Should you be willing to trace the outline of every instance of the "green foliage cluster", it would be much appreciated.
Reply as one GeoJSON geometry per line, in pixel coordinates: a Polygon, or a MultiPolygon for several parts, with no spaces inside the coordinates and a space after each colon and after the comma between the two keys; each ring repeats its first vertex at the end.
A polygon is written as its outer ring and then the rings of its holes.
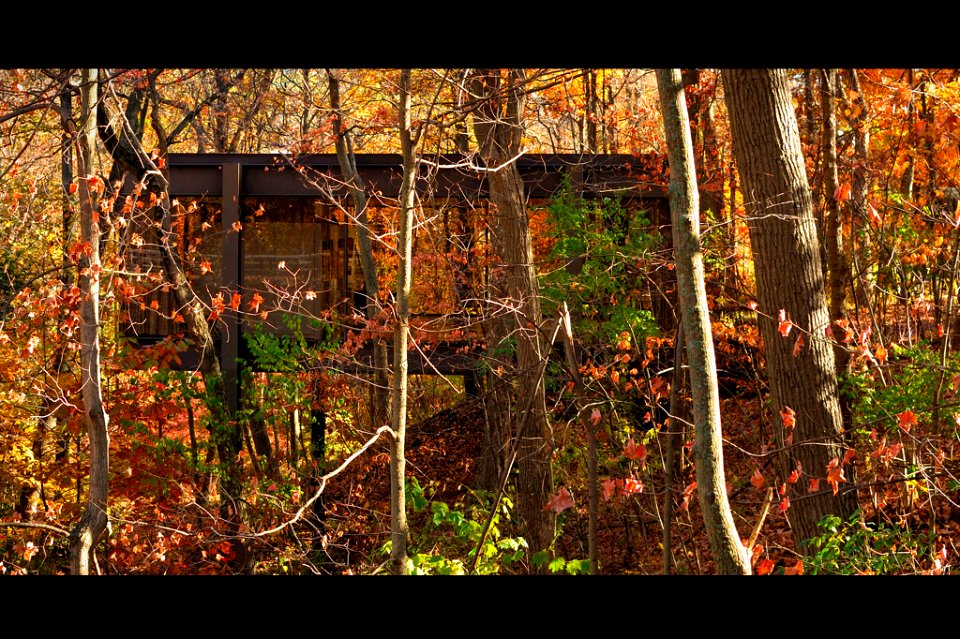
{"type": "Polygon", "coordinates": [[[908,526],[888,526],[862,522],[859,511],[846,522],[835,516],[827,516],[818,525],[824,533],[806,542],[814,549],[814,554],[804,562],[805,569],[811,574],[874,574],[881,575],[920,573],[924,563],[933,560],[936,552],[934,534],[912,532],[908,526]]]}
{"type": "Polygon", "coordinates": [[[643,286],[644,269],[657,245],[658,238],[648,232],[648,221],[643,211],[628,210],[617,197],[589,200],[576,196],[568,181],[551,200],[547,209],[553,247],[549,259],[558,267],[541,275],[540,280],[546,307],[557,306],[566,301],[577,322],[578,336],[610,344],[622,332],[626,331],[640,340],[658,333],[658,328],[651,312],[642,308],[640,292],[643,286]]]}

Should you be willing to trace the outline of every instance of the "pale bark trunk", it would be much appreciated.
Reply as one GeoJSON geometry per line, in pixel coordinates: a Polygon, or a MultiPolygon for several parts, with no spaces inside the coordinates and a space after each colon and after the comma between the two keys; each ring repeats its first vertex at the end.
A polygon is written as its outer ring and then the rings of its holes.
{"type": "Polygon", "coordinates": [[[86,508],[80,522],[71,534],[71,574],[89,574],[94,546],[108,526],[107,508],[109,453],[108,416],[103,404],[100,370],[99,319],[100,263],[99,247],[100,231],[97,216],[97,199],[90,180],[95,176],[93,164],[96,141],[97,73],[96,69],[86,69],[83,73],[81,86],[82,122],[78,138],[80,225],[80,236],[87,249],[79,261],[79,287],[81,291],[81,373],[84,416],[90,443],[90,473],[86,508]]]}
{"type": "MultiPolygon", "coordinates": [[[[357,232],[358,246],[367,299],[365,307],[365,313],[368,320],[374,319],[379,311],[379,286],[367,219],[367,201],[363,181],[357,172],[351,137],[342,120],[339,84],[339,79],[329,68],[327,72],[331,106],[334,116],[333,124],[336,132],[335,145],[338,162],[345,183],[349,187],[353,203],[357,232]]],[[[388,407],[388,358],[386,344],[379,339],[374,345],[374,373],[373,404],[371,414],[373,430],[391,422],[388,407]]]]}
{"type": "Polygon", "coordinates": [[[394,336],[394,372],[392,406],[393,433],[390,459],[391,481],[391,560],[393,573],[401,574],[405,571],[407,560],[407,526],[405,502],[405,437],[407,413],[408,369],[409,298],[412,280],[412,233],[415,198],[414,182],[416,175],[415,150],[411,127],[410,70],[402,70],[400,77],[399,115],[403,170],[400,201],[399,235],[397,248],[400,262],[398,270],[396,293],[396,324],[394,336]]]}
{"type": "Polygon", "coordinates": [[[778,417],[777,436],[782,449],[780,468],[783,478],[801,462],[804,479],[788,486],[792,504],[786,512],[795,540],[802,551],[811,550],[799,544],[819,533],[816,523],[826,515],[851,516],[857,508],[856,491],[843,485],[836,496],[824,480],[817,492],[808,492],[808,478],[824,479],[829,460],[842,457],[843,426],[839,405],[833,352],[823,336],[829,321],[816,227],[787,77],[783,70],[728,70],[722,75],[731,123],[735,155],[741,179],[756,270],[760,330],[764,343],[774,414],[789,408],[797,412],[792,444],[787,444],[787,433],[778,417]],[[795,328],[785,337],[778,332],[777,317],[781,309],[787,313],[795,328]],[[795,357],[796,340],[802,335],[805,341],[795,357]]]}
{"type": "Polygon", "coordinates": [[[513,159],[520,153],[522,132],[522,97],[519,88],[524,72],[511,69],[502,83],[500,70],[482,70],[471,78],[475,94],[484,98],[474,115],[474,129],[481,157],[487,167],[503,167],[487,175],[491,206],[489,222],[491,249],[495,259],[490,285],[495,298],[490,310],[495,317],[489,322],[488,349],[496,357],[490,377],[492,402],[488,397],[488,417],[498,469],[503,469],[502,459],[508,458],[510,446],[518,446],[518,504],[531,554],[549,548],[555,533],[555,514],[544,508],[553,489],[551,461],[552,451],[552,433],[546,411],[544,388],[538,366],[549,352],[540,332],[542,318],[523,183],[513,159]],[[512,395],[509,380],[514,377],[516,398],[531,399],[530,415],[510,415],[510,407],[522,405],[512,395]],[[509,355],[504,355],[507,337],[516,339],[516,376],[510,375],[509,355]],[[516,442],[506,441],[513,423],[526,424],[516,442]],[[496,369],[502,357],[507,361],[507,375],[501,375],[496,369]]]}
{"type": "Polygon", "coordinates": [[[703,259],[700,247],[699,224],[699,203],[689,122],[679,69],[657,69],[657,77],[670,164],[670,196],[679,299],[689,362],[696,434],[695,439],[696,473],[700,505],[712,551],[720,574],[751,574],[749,555],[740,541],[727,498],[723,459],[720,406],[715,357],[705,287],[703,259]]]}

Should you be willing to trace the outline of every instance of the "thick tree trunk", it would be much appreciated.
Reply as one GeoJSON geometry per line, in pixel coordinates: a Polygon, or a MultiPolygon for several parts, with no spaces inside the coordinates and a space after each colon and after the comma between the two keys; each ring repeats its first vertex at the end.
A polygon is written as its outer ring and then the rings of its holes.
{"type": "Polygon", "coordinates": [[[96,69],[86,69],[83,73],[81,88],[82,122],[78,140],[80,223],[80,237],[86,248],[80,260],[78,281],[81,292],[81,373],[84,416],[90,443],[90,473],[86,508],[80,522],[71,534],[71,574],[88,574],[93,556],[93,547],[107,528],[107,504],[109,455],[108,416],[103,404],[100,373],[99,317],[99,299],[101,267],[99,249],[100,231],[97,216],[97,198],[94,189],[95,181],[93,163],[96,142],[97,74],[96,69]]]}
{"type": "Polygon", "coordinates": [[[782,477],[802,465],[803,480],[788,485],[792,504],[786,512],[798,545],[818,533],[817,522],[828,514],[848,518],[857,508],[856,491],[842,487],[836,496],[824,480],[830,460],[842,458],[843,427],[838,398],[834,358],[831,347],[822,337],[829,322],[816,227],[787,76],[783,70],[726,70],[723,77],[733,136],[734,150],[742,184],[756,270],[760,331],[764,342],[773,409],[778,413],[796,412],[795,427],[791,433],[779,418],[778,439],[783,451],[779,458],[782,477]],[[782,310],[795,328],[784,336],[776,318],[782,310]],[[808,479],[821,479],[819,490],[810,492],[808,479]]]}
{"type": "Polygon", "coordinates": [[[740,541],[727,498],[723,459],[720,407],[715,357],[707,301],[699,231],[699,203],[689,122],[679,69],[657,69],[657,78],[670,164],[670,199],[679,296],[686,348],[689,357],[695,428],[696,475],[701,509],[712,551],[720,574],[751,574],[749,555],[740,541]]]}
{"type": "Polygon", "coordinates": [[[510,446],[518,446],[518,504],[531,554],[544,550],[552,543],[555,532],[555,514],[544,508],[553,490],[552,467],[552,433],[546,411],[544,388],[538,365],[549,353],[540,331],[542,318],[523,183],[513,159],[519,154],[522,134],[522,97],[519,85],[524,77],[521,70],[510,70],[504,83],[499,69],[478,71],[472,79],[475,94],[484,98],[474,115],[474,130],[485,166],[500,168],[487,174],[491,205],[489,222],[491,249],[495,260],[490,284],[494,298],[490,311],[493,316],[487,347],[495,357],[487,406],[493,405],[487,416],[493,436],[494,454],[500,453],[497,466],[502,469],[502,460],[508,458],[510,446]],[[510,361],[508,338],[516,342],[516,373],[511,376],[509,362],[505,374],[497,370],[497,361],[510,361]],[[504,439],[516,423],[527,424],[516,443],[504,439]],[[510,415],[510,408],[519,406],[532,397],[530,415],[510,415]],[[514,379],[515,389],[510,388],[510,379],[514,379]]]}

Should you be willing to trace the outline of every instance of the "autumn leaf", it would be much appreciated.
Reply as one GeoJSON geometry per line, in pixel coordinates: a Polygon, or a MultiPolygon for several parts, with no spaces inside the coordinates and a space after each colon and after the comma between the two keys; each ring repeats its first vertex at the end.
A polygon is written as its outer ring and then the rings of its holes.
{"type": "Polygon", "coordinates": [[[762,489],[765,483],[765,479],[760,472],[759,468],[757,468],[754,473],[750,480],[751,485],[752,485],[758,490],[762,489]]]}
{"type": "Polygon", "coordinates": [[[797,482],[800,476],[799,470],[794,469],[790,474],[787,479],[787,483],[793,484],[797,482]]]}
{"type": "Polygon", "coordinates": [[[839,202],[845,202],[850,200],[851,194],[851,186],[849,183],[845,183],[839,186],[835,194],[835,199],[839,202]]]}
{"type": "Polygon", "coordinates": [[[602,487],[604,501],[609,501],[615,494],[617,486],[617,482],[613,478],[609,478],[603,482],[602,487]]]}
{"type": "Polygon", "coordinates": [[[878,344],[875,349],[874,353],[879,364],[884,364],[886,360],[887,356],[887,352],[882,344],[878,344]]]}
{"type": "Polygon", "coordinates": [[[77,193],[78,187],[77,183],[75,182],[71,182],[69,186],[69,194],[73,195],[77,193]]]}
{"type": "Polygon", "coordinates": [[[775,566],[775,562],[768,558],[760,560],[755,573],[758,575],[766,575],[771,573],[775,566]]]}
{"type": "Polygon", "coordinates": [[[551,497],[547,504],[545,505],[544,510],[551,510],[556,514],[574,506],[574,501],[572,496],[565,487],[561,487],[557,493],[551,497]]]}
{"type": "Polygon", "coordinates": [[[898,414],[897,413],[898,426],[908,433],[909,433],[912,426],[917,425],[916,417],[912,410],[906,410],[898,414]]]}
{"type": "Polygon", "coordinates": [[[871,222],[878,225],[882,224],[882,219],[874,206],[870,203],[868,203],[868,215],[871,222]]]}
{"type": "Polygon", "coordinates": [[[591,424],[595,427],[599,424],[601,417],[601,412],[597,408],[593,408],[591,412],[590,420],[591,424]]]}
{"type": "Polygon", "coordinates": [[[231,297],[231,301],[229,305],[231,309],[235,311],[239,310],[242,299],[241,295],[238,293],[233,293],[231,297]]]}
{"type": "Polygon", "coordinates": [[[792,353],[793,357],[798,357],[805,343],[803,335],[801,334],[796,339],[792,353]]]}
{"type": "Polygon", "coordinates": [[[832,458],[828,464],[827,469],[827,481],[831,486],[833,490],[833,494],[836,495],[838,491],[838,486],[840,482],[846,481],[842,468],[840,465],[838,458],[832,458]]]}
{"type": "Polygon", "coordinates": [[[259,311],[260,305],[263,303],[264,299],[259,293],[260,292],[255,292],[252,298],[248,303],[248,307],[251,311],[255,313],[259,311]]]}
{"type": "Polygon", "coordinates": [[[788,320],[784,309],[779,310],[779,318],[778,331],[781,335],[785,337],[789,334],[791,330],[793,325],[792,321],[788,320]]]}
{"type": "Polygon", "coordinates": [[[628,459],[639,461],[644,464],[647,456],[647,451],[644,444],[635,444],[633,438],[630,438],[623,452],[624,456],[628,459]]]}
{"type": "Polygon", "coordinates": [[[812,478],[809,483],[808,492],[813,493],[818,492],[820,488],[819,483],[820,485],[820,478],[812,478]]]}
{"type": "Polygon", "coordinates": [[[844,454],[844,456],[840,466],[843,466],[849,463],[853,460],[856,455],[856,451],[853,449],[847,449],[844,454]]]}
{"type": "Polygon", "coordinates": [[[783,423],[783,427],[790,429],[795,427],[796,419],[796,414],[794,410],[789,407],[785,407],[780,413],[783,423]]]}
{"type": "Polygon", "coordinates": [[[779,505],[779,512],[784,513],[789,509],[790,505],[790,501],[789,497],[783,497],[779,505]]]}
{"type": "Polygon", "coordinates": [[[623,489],[624,494],[640,494],[643,490],[643,485],[642,481],[630,477],[623,480],[623,489]]]}
{"type": "Polygon", "coordinates": [[[205,274],[212,271],[212,267],[210,261],[203,261],[200,266],[200,270],[201,274],[205,274]]]}
{"type": "Polygon", "coordinates": [[[796,564],[793,567],[784,569],[784,575],[804,575],[804,566],[802,560],[798,560],[796,564]]]}

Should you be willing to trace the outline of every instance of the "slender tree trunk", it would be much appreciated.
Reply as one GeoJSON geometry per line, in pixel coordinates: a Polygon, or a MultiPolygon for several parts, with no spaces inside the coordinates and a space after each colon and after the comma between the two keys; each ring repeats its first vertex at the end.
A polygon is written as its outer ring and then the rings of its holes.
{"type": "MultiPolygon", "coordinates": [[[[734,150],[742,184],[755,263],[759,309],[759,325],[764,344],[773,410],[783,415],[776,433],[781,447],[780,470],[783,477],[799,467],[805,479],[820,479],[820,489],[810,493],[808,480],[788,484],[791,501],[787,514],[797,546],[805,552],[811,550],[800,543],[818,534],[817,522],[829,514],[846,519],[857,510],[856,491],[842,486],[836,495],[824,480],[829,462],[842,458],[843,427],[837,391],[835,363],[831,347],[822,337],[829,321],[816,227],[787,77],[783,70],[754,70],[724,70],[723,77],[733,136],[734,150]],[[781,312],[792,322],[790,333],[776,320],[781,312]],[[795,428],[791,429],[788,409],[795,411],[795,428]]],[[[852,481],[852,469],[847,468],[847,478],[852,481]]]]}
{"type": "MultiPolygon", "coordinates": [[[[824,198],[826,204],[825,227],[824,234],[828,264],[829,304],[829,315],[832,324],[845,318],[846,288],[849,271],[843,249],[842,220],[838,192],[840,187],[838,173],[836,132],[837,128],[836,101],[838,78],[836,69],[821,69],[822,85],[821,91],[823,124],[822,131],[822,143],[824,198]]],[[[850,353],[844,345],[837,340],[834,345],[834,352],[837,372],[842,375],[846,372],[850,359],[850,353]]]]}
{"type": "Polygon", "coordinates": [[[477,71],[472,78],[474,93],[484,98],[474,115],[474,130],[485,166],[500,168],[487,174],[491,205],[489,224],[491,248],[497,262],[491,275],[491,287],[497,299],[490,313],[501,316],[490,321],[496,331],[488,337],[488,347],[497,359],[509,360],[507,336],[516,340],[515,398],[511,397],[510,376],[494,371],[490,377],[494,411],[488,413],[494,435],[499,438],[510,432],[512,423],[526,424],[517,442],[494,440],[494,446],[508,459],[510,446],[518,446],[518,503],[531,555],[550,547],[555,533],[555,514],[544,508],[553,490],[552,467],[552,432],[546,412],[544,388],[538,366],[547,356],[548,348],[540,333],[542,318],[523,183],[514,161],[521,149],[523,103],[520,88],[524,75],[522,70],[510,69],[504,82],[499,69],[477,71]],[[510,407],[522,405],[531,398],[530,416],[511,414],[510,407]]]}
{"type": "Polygon", "coordinates": [[[749,555],[740,541],[727,498],[723,458],[720,409],[716,367],[706,292],[699,232],[699,203],[689,122],[679,69],[657,69],[657,77],[670,163],[670,194],[674,243],[679,294],[686,347],[689,359],[696,435],[695,439],[696,471],[699,499],[711,548],[720,574],[751,574],[749,555]]]}
{"type": "Polygon", "coordinates": [[[409,298],[412,281],[412,240],[415,197],[416,160],[411,121],[410,69],[401,70],[399,104],[400,135],[403,163],[403,174],[401,187],[398,250],[400,263],[398,270],[396,293],[396,326],[394,336],[394,377],[392,402],[393,432],[390,460],[391,480],[391,556],[392,570],[396,575],[405,572],[407,560],[407,537],[408,531],[405,502],[405,438],[407,411],[408,377],[409,298]]]}
{"type": "MultiPolygon", "coordinates": [[[[852,102],[853,113],[850,119],[853,135],[854,157],[851,169],[850,232],[847,241],[847,257],[855,263],[868,264],[870,233],[860,233],[856,230],[862,225],[868,224],[869,216],[869,178],[867,170],[869,147],[868,107],[862,93],[857,74],[855,69],[846,69],[847,85],[856,94],[852,102]],[[855,238],[861,238],[859,246],[855,244],[855,238]]],[[[872,280],[872,274],[857,267],[853,281],[853,293],[858,304],[870,307],[869,287],[872,280]]]]}
{"type": "Polygon", "coordinates": [[[97,69],[87,69],[83,72],[81,88],[81,125],[78,139],[80,222],[80,239],[86,248],[79,262],[79,286],[81,293],[81,373],[84,416],[90,443],[90,473],[86,508],[80,522],[71,534],[71,574],[89,574],[95,545],[108,526],[107,507],[109,455],[108,416],[103,404],[100,371],[99,316],[99,300],[101,267],[99,249],[100,232],[97,211],[97,197],[93,187],[97,184],[93,166],[96,141],[96,113],[98,97],[97,69]]]}
{"type": "MultiPolygon", "coordinates": [[[[356,223],[359,252],[367,299],[365,307],[365,313],[368,320],[373,320],[379,312],[379,285],[368,223],[366,194],[363,181],[357,170],[351,137],[342,119],[339,78],[328,68],[327,72],[331,109],[334,115],[333,124],[336,134],[335,145],[338,162],[344,181],[348,185],[353,202],[356,223]]],[[[372,425],[374,430],[391,421],[388,408],[388,357],[386,344],[380,340],[374,343],[374,378],[372,416],[372,425]]]]}

